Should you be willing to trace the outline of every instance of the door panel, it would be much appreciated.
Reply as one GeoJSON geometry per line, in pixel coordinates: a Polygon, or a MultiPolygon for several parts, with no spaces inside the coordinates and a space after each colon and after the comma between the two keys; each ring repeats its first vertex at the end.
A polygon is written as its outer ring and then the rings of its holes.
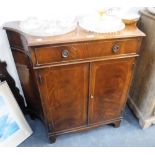
{"type": "Polygon", "coordinates": [[[95,123],[109,120],[117,118],[121,116],[121,112],[123,108],[124,103],[126,100],[127,95],[130,82],[131,78],[131,74],[132,66],[134,62],[134,61],[133,57],[132,59],[124,59],[107,61],[95,62],[94,61],[91,65],[91,71],[92,77],[91,82],[92,80],[90,103],[90,123],[95,123]]]}
{"type": "Polygon", "coordinates": [[[65,130],[77,127],[86,125],[87,123],[87,116],[88,110],[87,112],[88,96],[88,85],[89,73],[88,75],[89,69],[89,65],[88,63],[86,64],[81,64],[71,65],[52,67],[48,69],[44,69],[39,72],[39,73],[43,78],[44,84],[40,85],[40,89],[42,96],[43,94],[42,99],[44,104],[46,116],[48,118],[48,122],[51,123],[55,132],[63,130],[65,130]]]}

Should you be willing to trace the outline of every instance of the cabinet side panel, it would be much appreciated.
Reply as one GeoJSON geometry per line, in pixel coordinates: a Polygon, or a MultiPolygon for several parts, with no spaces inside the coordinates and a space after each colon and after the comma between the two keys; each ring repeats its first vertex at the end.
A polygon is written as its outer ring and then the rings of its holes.
{"type": "Polygon", "coordinates": [[[147,17],[145,14],[142,14],[139,24],[142,31],[146,33],[147,36],[143,41],[141,48],[141,54],[139,58],[138,59],[135,70],[134,75],[132,86],[130,92],[130,96],[134,102],[135,105],[139,110],[142,114],[144,118],[148,118],[154,115],[155,101],[155,33],[153,33],[155,25],[155,19],[151,18],[149,14],[149,12],[147,17]]]}

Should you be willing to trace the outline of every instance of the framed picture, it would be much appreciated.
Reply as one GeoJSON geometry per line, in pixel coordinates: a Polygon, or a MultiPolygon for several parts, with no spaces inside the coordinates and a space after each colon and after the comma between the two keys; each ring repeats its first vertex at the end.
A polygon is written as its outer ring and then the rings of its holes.
{"type": "Polygon", "coordinates": [[[32,131],[30,127],[24,117],[13,95],[7,83],[8,82],[3,82],[1,83],[0,84],[0,146],[17,146],[32,134],[32,131]]]}

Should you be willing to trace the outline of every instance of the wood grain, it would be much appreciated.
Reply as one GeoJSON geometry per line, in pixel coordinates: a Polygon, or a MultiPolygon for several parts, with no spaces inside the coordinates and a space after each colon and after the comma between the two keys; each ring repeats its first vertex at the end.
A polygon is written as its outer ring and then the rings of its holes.
{"type": "Polygon", "coordinates": [[[64,130],[81,126],[86,126],[87,124],[87,111],[88,97],[87,99],[88,93],[88,80],[89,76],[88,72],[89,64],[79,64],[77,65],[61,66],[57,67],[53,67],[46,69],[45,69],[38,71],[38,74],[42,76],[44,82],[40,84],[40,87],[41,93],[44,99],[44,106],[47,118],[49,123],[52,124],[53,121],[53,128],[54,132],[64,130]],[[51,77],[53,77],[52,79],[51,81],[51,77]]]}
{"type": "Polygon", "coordinates": [[[80,44],[82,43],[65,45],[62,46],[60,45],[48,47],[43,47],[35,48],[34,51],[33,50],[35,56],[34,61],[33,63],[37,65],[43,65],[50,64],[54,62],[63,62],[71,60],[71,61],[76,60],[91,58],[99,58],[105,56],[112,56],[124,54],[136,53],[138,52],[137,48],[138,49],[141,43],[141,39],[134,38],[132,39],[124,39],[105,41],[101,41],[90,43],[86,43],[80,44]],[[64,50],[67,50],[68,52],[68,57],[65,57],[65,59],[62,55],[64,50]],[[118,50],[116,53],[113,51],[113,47],[115,46],[117,45],[119,49],[118,50]]]}
{"type": "Polygon", "coordinates": [[[145,35],[135,26],[127,26],[124,30],[119,33],[113,34],[98,34],[85,31],[79,27],[74,31],[64,35],[52,37],[39,37],[31,36],[20,31],[19,26],[19,22],[12,22],[5,25],[5,27],[12,52],[16,65],[26,100],[31,111],[42,119],[48,130],[48,134],[50,142],[55,142],[56,136],[67,133],[78,131],[87,130],[104,124],[113,123],[117,128],[119,125],[122,118],[122,112],[124,108],[130,85],[131,79],[133,72],[133,65],[137,56],[139,56],[139,51],[142,39],[145,35]],[[66,58],[62,55],[64,50],[67,50],[68,54],[66,58]]]}
{"type": "Polygon", "coordinates": [[[119,118],[122,114],[123,106],[125,104],[124,102],[126,99],[128,90],[130,83],[132,67],[134,63],[134,59],[132,58],[130,59],[126,59],[120,60],[104,61],[96,62],[92,63],[92,68],[91,70],[92,74],[91,81],[92,79],[91,90],[91,96],[93,96],[90,103],[90,109],[91,113],[90,120],[91,123],[101,122],[105,120],[110,120],[115,118],[119,118]]]}

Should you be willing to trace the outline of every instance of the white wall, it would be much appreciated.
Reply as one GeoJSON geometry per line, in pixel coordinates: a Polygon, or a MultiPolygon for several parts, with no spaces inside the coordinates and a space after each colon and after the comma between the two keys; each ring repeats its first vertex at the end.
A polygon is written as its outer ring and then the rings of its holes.
{"type": "MultiPolygon", "coordinates": [[[[98,8],[101,8],[107,6],[121,6],[126,6],[126,1],[132,2],[129,0],[123,1],[119,0],[119,2],[115,0],[114,0],[112,4],[111,0],[107,1],[110,3],[105,3],[105,1],[101,0],[4,0],[3,2],[0,0],[0,52],[0,60],[4,60],[7,62],[8,66],[8,70],[15,80],[16,82],[17,87],[22,91],[19,80],[16,70],[15,66],[9,46],[6,34],[4,30],[2,30],[2,26],[5,22],[10,21],[18,20],[22,20],[30,16],[37,16],[46,17],[60,15],[69,15],[67,14],[74,15],[80,15],[89,12],[98,8]]],[[[141,4],[141,0],[134,0],[134,3],[131,4],[131,6],[135,6],[132,4],[141,4]]],[[[137,8],[133,9],[137,11],[137,8]]]]}

